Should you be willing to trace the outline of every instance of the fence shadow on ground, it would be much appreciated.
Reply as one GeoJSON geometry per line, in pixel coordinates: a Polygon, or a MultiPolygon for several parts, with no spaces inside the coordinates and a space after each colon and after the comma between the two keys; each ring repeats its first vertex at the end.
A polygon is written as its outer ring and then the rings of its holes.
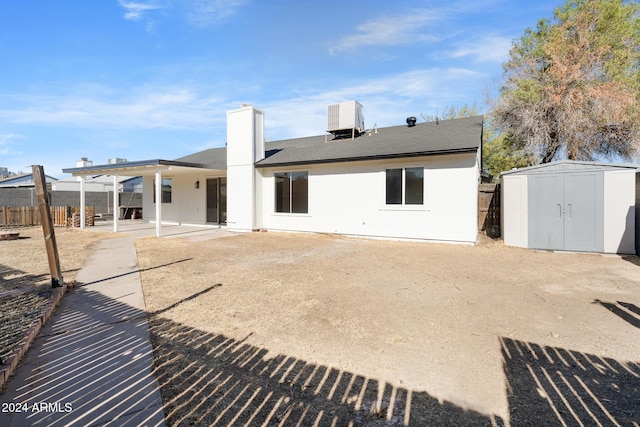
{"type": "MultiPolygon", "coordinates": [[[[38,345],[39,366],[27,366],[29,385],[20,386],[14,396],[1,396],[19,402],[47,401],[69,403],[74,409],[69,412],[28,414],[27,423],[97,424],[119,419],[126,414],[130,421],[148,424],[162,414],[162,408],[154,407],[148,400],[154,389],[154,375],[160,385],[167,425],[239,426],[244,425],[320,426],[343,425],[366,426],[484,426],[504,426],[506,421],[495,415],[466,410],[452,402],[440,401],[426,392],[399,387],[356,373],[316,364],[285,354],[271,354],[268,349],[249,344],[247,339],[235,339],[221,334],[202,331],[165,318],[163,309],[149,315],[139,310],[87,288],[75,289],[94,308],[87,315],[66,308],[38,345]],[[149,328],[154,357],[154,366],[140,366],[140,355],[152,351],[145,339],[132,337],[126,332],[146,324],[149,328]],[[64,360],[46,358],[55,350],[64,349],[68,355],[64,360]]],[[[511,425],[632,425],[640,419],[640,365],[556,347],[549,347],[500,337],[511,425]]],[[[169,307],[176,306],[222,286],[216,284],[169,307]]]]}
{"type": "MultiPolygon", "coordinates": [[[[314,364],[283,354],[268,356],[268,350],[220,334],[208,333],[179,324],[158,316],[152,316],[149,323],[155,354],[155,371],[162,391],[168,425],[254,425],[315,426],[348,425],[363,426],[506,425],[500,417],[466,410],[451,402],[441,402],[429,394],[394,386],[351,372],[314,364]]],[[[549,347],[500,337],[502,347],[511,425],[629,425],[640,420],[640,365],[554,347],[549,347]]]]}
{"type": "Polygon", "coordinates": [[[395,387],[355,373],[310,363],[300,359],[282,354],[269,357],[268,350],[219,334],[208,333],[175,323],[159,316],[152,316],[148,322],[154,348],[156,376],[160,384],[168,425],[200,425],[219,426],[238,425],[331,426],[354,425],[358,426],[447,425],[470,426],[493,425],[504,425],[501,419],[465,410],[449,402],[442,403],[426,393],[395,387]]]}
{"type": "MultiPolygon", "coordinates": [[[[51,277],[50,273],[36,274],[32,274],[1,264],[0,265],[0,296],[3,292],[18,289],[44,291],[51,289],[51,277]]],[[[62,271],[63,275],[79,271],[79,269],[67,269],[62,271]]]]}
{"type": "Polygon", "coordinates": [[[6,265],[0,264],[0,292],[23,288],[34,288],[34,284],[44,282],[50,277],[48,273],[36,275],[27,273],[25,272],[6,265]]]}
{"type": "Polygon", "coordinates": [[[511,426],[540,425],[550,426],[555,425],[637,425],[640,421],[640,364],[633,362],[620,362],[612,359],[555,347],[544,346],[505,338],[501,338],[503,361],[508,387],[507,391],[510,411],[511,426]]]}
{"type": "Polygon", "coordinates": [[[609,302],[605,302],[597,299],[593,301],[594,304],[598,304],[602,306],[628,323],[633,326],[640,329],[640,308],[634,304],[626,302],[621,301],[617,301],[617,304],[609,302]]]}

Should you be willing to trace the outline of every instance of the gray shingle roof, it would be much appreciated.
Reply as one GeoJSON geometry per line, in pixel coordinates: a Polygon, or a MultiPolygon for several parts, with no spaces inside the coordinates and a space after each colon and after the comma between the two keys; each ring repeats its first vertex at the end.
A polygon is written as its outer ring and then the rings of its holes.
{"type": "Polygon", "coordinates": [[[176,161],[179,161],[191,163],[200,163],[208,168],[222,170],[226,170],[226,146],[221,148],[215,148],[209,149],[189,155],[176,159],[176,161]]]}
{"type": "MultiPolygon", "coordinates": [[[[418,124],[412,127],[400,126],[381,128],[374,132],[368,132],[354,139],[327,139],[324,135],[269,142],[265,143],[266,158],[256,163],[256,167],[267,167],[302,164],[327,163],[385,158],[396,158],[475,151],[480,147],[482,135],[482,115],[473,117],[418,124]]],[[[226,169],[226,148],[214,148],[176,159],[176,161],[199,163],[213,169],[226,169]]]]}

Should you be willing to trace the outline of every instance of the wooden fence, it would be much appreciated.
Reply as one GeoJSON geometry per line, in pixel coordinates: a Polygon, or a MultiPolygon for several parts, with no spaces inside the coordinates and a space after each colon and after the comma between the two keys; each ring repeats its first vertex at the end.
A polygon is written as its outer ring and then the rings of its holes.
{"type": "Polygon", "coordinates": [[[478,211],[478,227],[480,231],[484,231],[487,235],[493,238],[500,237],[501,233],[500,227],[501,219],[501,191],[500,184],[479,184],[478,211]]]}
{"type": "MultiPolygon", "coordinates": [[[[4,206],[0,208],[0,226],[5,227],[35,226],[41,224],[39,211],[38,207],[12,207],[4,206]]],[[[58,206],[51,206],[50,208],[53,225],[58,227],[67,226],[79,226],[79,220],[73,221],[74,216],[79,217],[80,207],[58,206]]],[[[85,207],[85,225],[90,226],[94,225],[95,208],[92,206],[85,207]]]]}

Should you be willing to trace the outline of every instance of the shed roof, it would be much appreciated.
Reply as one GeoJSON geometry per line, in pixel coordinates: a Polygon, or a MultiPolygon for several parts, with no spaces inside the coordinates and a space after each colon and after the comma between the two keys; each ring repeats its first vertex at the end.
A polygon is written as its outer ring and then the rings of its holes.
{"type": "Polygon", "coordinates": [[[545,173],[572,172],[580,172],[598,170],[616,170],[623,169],[640,170],[640,165],[636,164],[613,163],[565,160],[564,160],[526,167],[503,172],[500,175],[516,175],[521,174],[523,175],[545,173]]]}

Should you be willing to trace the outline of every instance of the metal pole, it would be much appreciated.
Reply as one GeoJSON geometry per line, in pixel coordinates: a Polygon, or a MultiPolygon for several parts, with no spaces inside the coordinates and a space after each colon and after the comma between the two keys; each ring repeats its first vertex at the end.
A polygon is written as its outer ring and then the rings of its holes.
{"type": "Polygon", "coordinates": [[[46,190],[46,182],[43,167],[38,165],[33,165],[32,170],[38,203],[39,210],[44,237],[48,259],[51,276],[52,288],[60,287],[64,285],[59,259],[57,247],[48,198],[46,190]]]}
{"type": "Polygon", "coordinates": [[[155,198],[156,204],[155,208],[156,224],[156,237],[160,237],[161,233],[161,223],[162,189],[162,178],[161,173],[158,169],[155,174],[155,198]]]}
{"type": "Polygon", "coordinates": [[[79,177],[80,183],[80,228],[83,229],[85,228],[86,216],[86,210],[85,187],[85,179],[84,175],[79,177]]]}
{"type": "Polygon", "coordinates": [[[113,204],[114,208],[113,217],[114,220],[113,225],[113,231],[118,233],[118,225],[120,209],[119,201],[118,180],[118,176],[114,174],[113,179],[113,189],[114,187],[113,196],[113,204]]]}

